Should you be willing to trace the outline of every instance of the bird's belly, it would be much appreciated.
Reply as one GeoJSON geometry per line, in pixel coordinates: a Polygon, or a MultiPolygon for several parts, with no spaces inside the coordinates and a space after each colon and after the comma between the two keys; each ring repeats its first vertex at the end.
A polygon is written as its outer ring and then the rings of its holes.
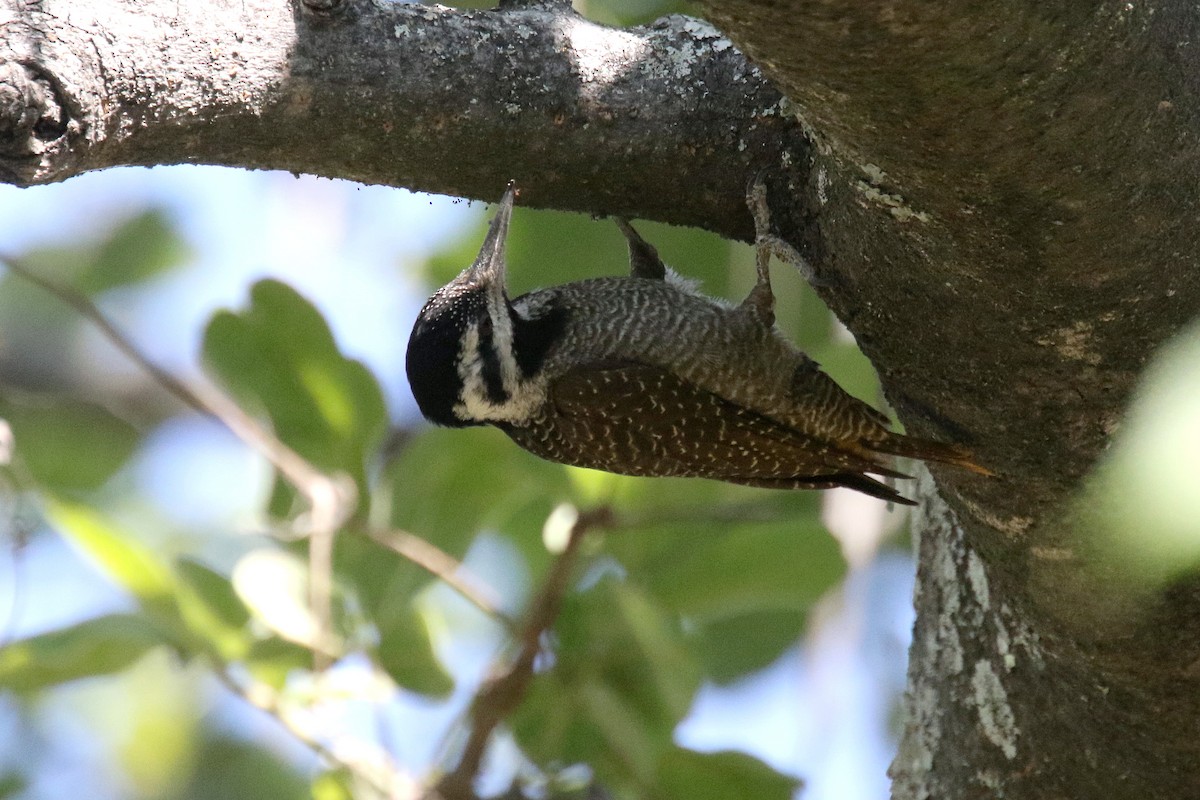
{"type": "Polygon", "coordinates": [[[697,441],[671,441],[664,435],[644,432],[628,425],[608,424],[601,420],[587,420],[559,417],[541,417],[525,427],[501,426],[505,433],[518,445],[527,451],[552,462],[625,475],[645,477],[694,477],[703,475],[702,471],[688,464],[695,459],[679,458],[688,449],[699,450],[705,443],[697,441]]]}

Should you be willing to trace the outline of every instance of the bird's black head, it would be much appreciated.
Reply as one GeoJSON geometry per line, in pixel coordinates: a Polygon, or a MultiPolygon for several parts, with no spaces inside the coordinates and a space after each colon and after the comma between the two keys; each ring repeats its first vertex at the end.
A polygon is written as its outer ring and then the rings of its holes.
{"type": "Polygon", "coordinates": [[[410,385],[423,415],[437,424],[456,427],[499,422],[517,423],[529,417],[543,401],[545,389],[534,377],[550,345],[561,331],[563,315],[555,312],[538,319],[525,319],[516,311],[506,295],[504,250],[515,192],[510,183],[474,264],[432,296],[418,315],[408,346],[406,367],[410,385]]]}
{"type": "Polygon", "coordinates": [[[460,278],[442,288],[429,299],[419,314],[408,343],[406,359],[406,371],[413,394],[422,413],[427,419],[439,425],[459,427],[475,424],[482,424],[482,420],[465,419],[454,412],[455,407],[461,404],[464,381],[460,373],[464,341],[470,328],[477,328],[488,318],[486,289],[462,282],[460,278]]]}

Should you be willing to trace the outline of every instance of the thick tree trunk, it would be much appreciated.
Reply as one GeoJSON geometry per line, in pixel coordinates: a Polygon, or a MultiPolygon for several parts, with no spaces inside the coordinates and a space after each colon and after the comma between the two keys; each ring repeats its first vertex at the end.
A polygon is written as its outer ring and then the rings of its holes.
{"type": "Polygon", "coordinates": [[[1177,587],[1137,615],[1111,620],[1105,585],[1090,583],[1065,515],[1072,494],[1105,445],[1151,352],[1200,311],[1196,236],[1200,183],[1195,13],[1187,4],[1013,0],[978,16],[965,6],[942,1],[711,3],[712,19],[777,82],[785,100],[725,37],[703,23],[676,16],[644,30],[616,31],[592,25],[553,5],[474,13],[355,0],[306,4],[281,0],[192,3],[169,0],[1,0],[0,5],[0,179],[27,186],[116,165],[194,162],[289,170],[493,199],[511,177],[521,181],[527,204],[659,219],[747,239],[752,227],[742,199],[748,178],[766,169],[778,230],[810,259],[823,294],[875,363],[900,417],[919,435],[969,442],[999,478],[936,471],[942,499],[927,485],[906,737],[893,769],[897,798],[1200,798],[1200,593],[1195,583],[1177,587]]]}
{"type": "Polygon", "coordinates": [[[1073,492],[1108,442],[1149,355],[1200,311],[1197,223],[1200,208],[1198,61],[1191,54],[1200,17],[1182,3],[1008,2],[976,14],[962,4],[943,2],[796,2],[713,2],[712,19],[779,84],[817,140],[807,239],[818,244],[817,270],[836,279],[824,293],[880,369],[889,398],[912,429],[967,432],[999,479],[979,482],[939,472],[946,507],[931,498],[922,525],[916,635],[912,652],[906,734],[893,770],[896,798],[1200,798],[1200,594],[1194,580],[1135,610],[1115,605],[1111,586],[1090,576],[1077,530],[1065,522],[1073,492]]]}

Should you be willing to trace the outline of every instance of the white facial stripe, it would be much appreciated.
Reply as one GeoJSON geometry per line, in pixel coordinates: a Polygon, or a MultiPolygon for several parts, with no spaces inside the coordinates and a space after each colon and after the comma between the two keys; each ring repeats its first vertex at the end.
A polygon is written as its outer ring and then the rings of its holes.
{"type": "Polygon", "coordinates": [[[493,342],[497,350],[501,368],[502,384],[505,390],[511,395],[515,394],[520,382],[520,377],[515,356],[513,323],[503,294],[488,293],[488,311],[493,321],[493,342]]]}
{"type": "Polygon", "coordinates": [[[483,395],[485,388],[483,377],[483,363],[479,351],[479,334],[478,327],[475,323],[471,323],[466,330],[462,342],[462,348],[459,354],[457,364],[457,371],[463,386],[463,395],[468,397],[478,395],[483,395]]]}
{"type": "Polygon", "coordinates": [[[453,411],[460,418],[481,421],[506,421],[517,425],[526,422],[537,410],[544,392],[538,381],[524,381],[521,377],[512,346],[513,337],[512,322],[501,299],[500,314],[493,316],[492,344],[496,348],[501,370],[502,383],[510,398],[500,405],[489,400],[484,374],[484,360],[480,352],[480,338],[477,322],[470,323],[463,338],[463,345],[458,358],[457,371],[463,387],[461,396],[453,411]]]}

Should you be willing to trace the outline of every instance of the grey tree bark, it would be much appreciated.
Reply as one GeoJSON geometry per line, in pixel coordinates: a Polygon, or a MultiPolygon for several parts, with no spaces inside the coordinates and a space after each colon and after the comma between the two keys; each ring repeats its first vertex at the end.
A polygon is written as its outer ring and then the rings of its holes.
{"type": "Polygon", "coordinates": [[[712,19],[777,82],[815,134],[810,239],[821,243],[822,265],[844,281],[826,295],[879,368],[890,399],[910,427],[968,430],[1000,480],[939,483],[946,506],[930,501],[922,527],[916,635],[911,657],[906,735],[893,770],[896,797],[1135,798],[1200,796],[1200,582],[1184,580],[1136,611],[1113,604],[1111,587],[1087,567],[1078,535],[1065,520],[1072,493],[1108,442],[1142,367],[1157,346],[1200,312],[1196,222],[1198,209],[1196,14],[1176,2],[1005,2],[975,14],[961,3],[904,1],[883,3],[713,2],[712,19]]]}
{"type": "Polygon", "coordinates": [[[970,443],[999,476],[990,480],[943,470],[924,489],[917,610],[904,739],[893,769],[896,798],[1200,798],[1200,580],[1180,581],[1137,612],[1114,613],[1106,586],[1090,576],[1065,516],[1074,491],[1109,441],[1142,367],[1155,348],[1200,312],[1196,227],[1200,195],[1197,14],[1180,1],[1010,0],[979,12],[943,0],[710,2],[708,12],[722,32],[682,16],[629,32],[597,27],[552,4],[477,13],[358,0],[181,3],[174,0],[5,0],[0,7],[0,177],[25,186],[116,165],[194,162],[288,170],[491,199],[515,176],[531,205],[658,219],[746,239],[752,230],[742,199],[748,178],[766,169],[778,231],[810,260],[822,293],[875,363],[890,400],[912,433],[970,443]]]}

